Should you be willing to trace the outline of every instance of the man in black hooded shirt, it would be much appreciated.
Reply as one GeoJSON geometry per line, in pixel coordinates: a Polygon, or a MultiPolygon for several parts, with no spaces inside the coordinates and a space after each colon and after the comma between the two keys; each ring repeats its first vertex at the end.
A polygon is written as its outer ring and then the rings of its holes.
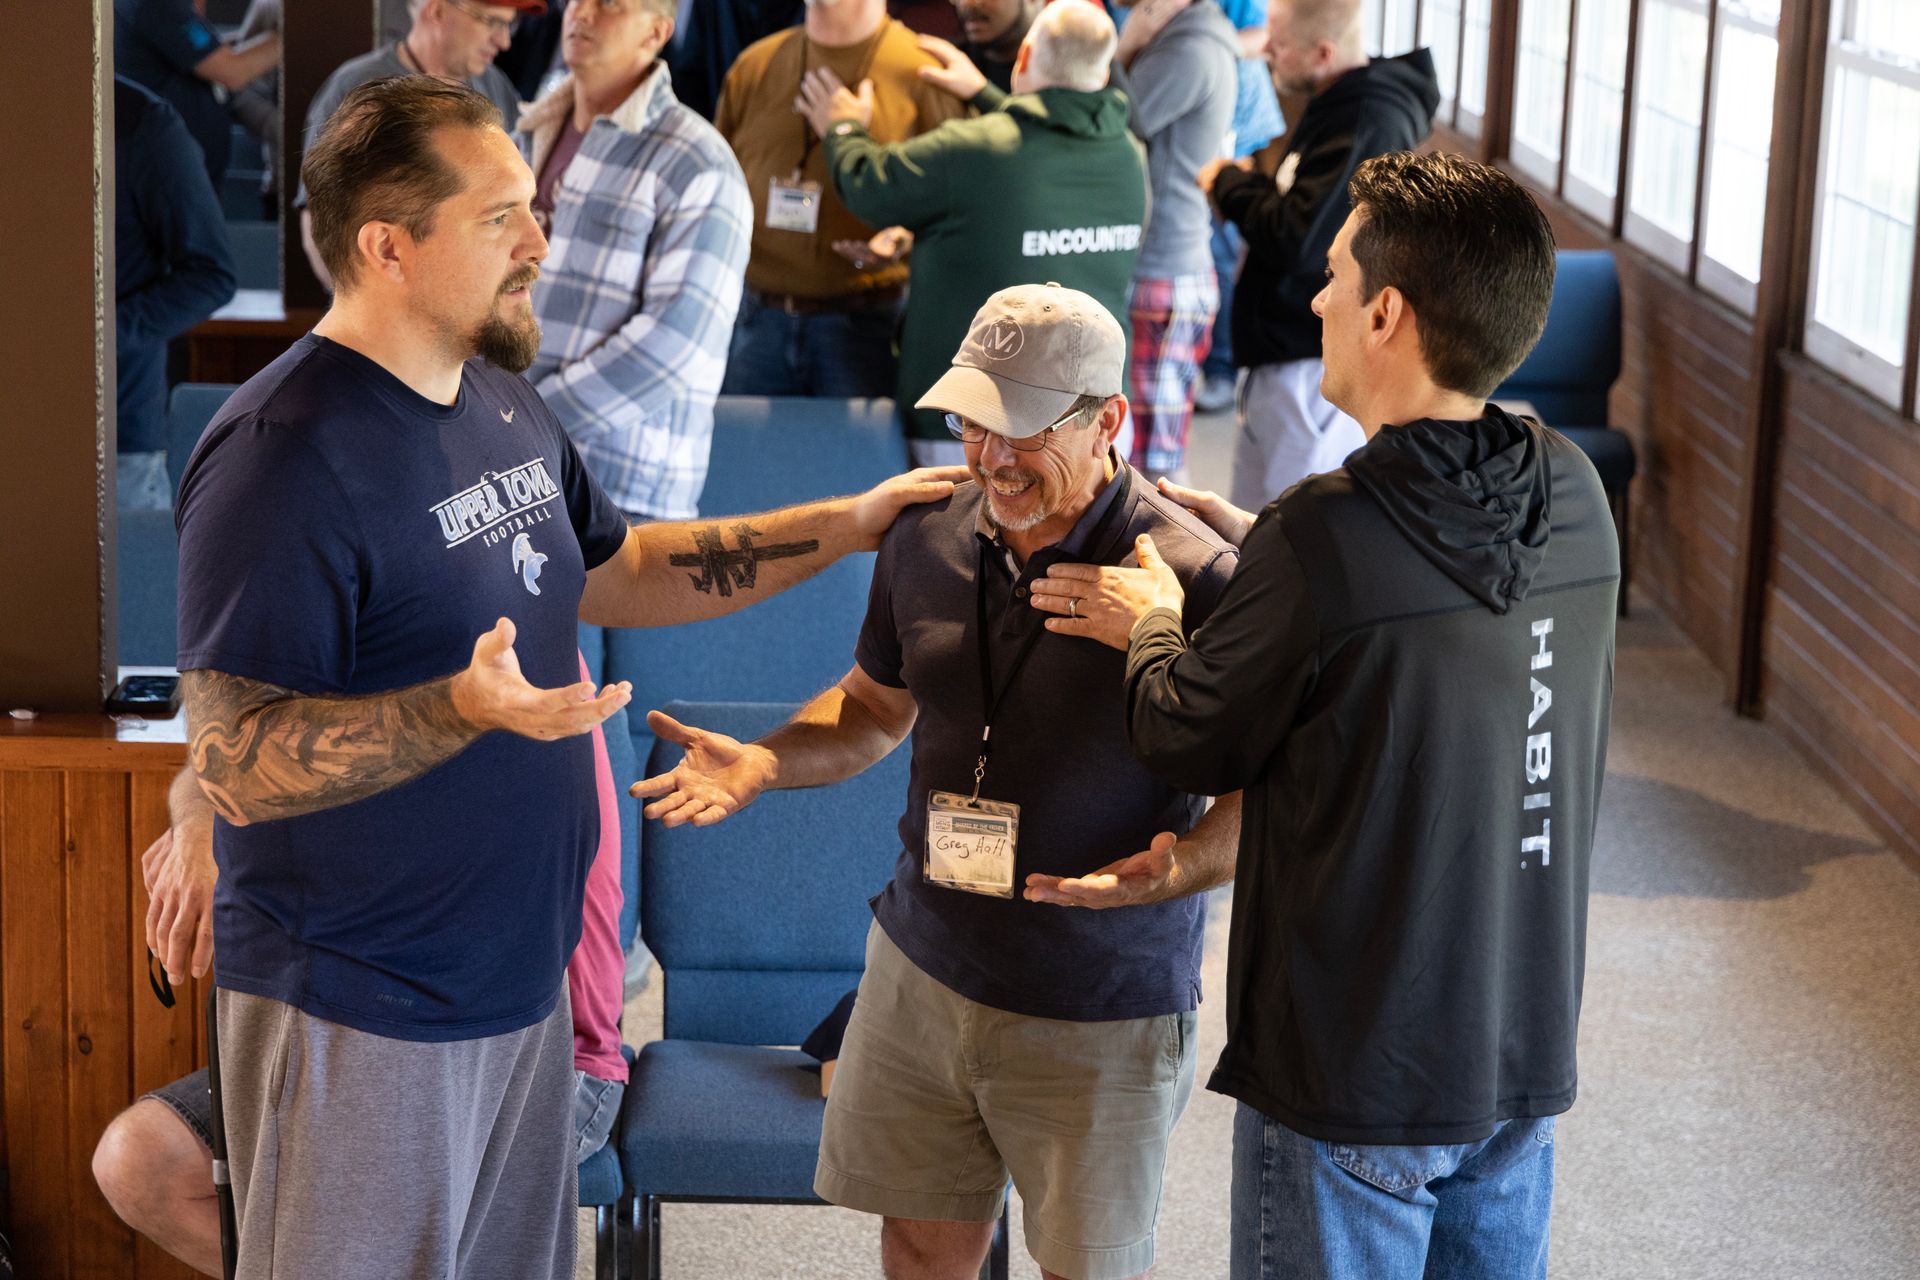
{"type": "Polygon", "coordinates": [[[1357,167],[1369,158],[1415,148],[1428,136],[1440,95],[1432,58],[1425,48],[1396,58],[1370,60],[1365,52],[1361,0],[1270,0],[1267,57],[1279,93],[1307,97],[1307,106],[1292,123],[1278,171],[1270,178],[1253,170],[1250,160],[1216,160],[1197,175],[1221,215],[1241,231],[1248,250],[1232,296],[1232,345],[1236,363],[1249,371],[1240,398],[1231,501],[1255,511],[1304,476],[1334,469],[1365,440],[1357,424],[1320,394],[1320,326],[1311,309],[1333,239],[1350,211],[1346,188],[1357,167]]]}
{"type": "Polygon", "coordinates": [[[1145,538],[1136,570],[1057,565],[1031,596],[1054,630],[1127,648],[1128,711],[1133,749],[1162,781],[1196,794],[1246,790],[1237,868],[1175,848],[1140,854],[1081,878],[1027,877],[1028,899],[1088,908],[1162,901],[1237,877],[1228,970],[1228,1044],[1208,1087],[1236,1097],[1233,1277],[1544,1277],[1552,1184],[1554,1116],[1572,1105],[1591,844],[1604,764],[1612,681],[1619,548],[1596,471],[1566,438],[1485,402],[1540,336],[1553,288],[1553,236],[1533,200],[1505,174],[1455,157],[1398,154],[1362,164],[1313,309],[1323,322],[1326,397],[1361,423],[1369,440],[1340,469],[1304,480],[1254,517],[1211,496],[1174,491],[1243,549],[1220,606],[1189,639],[1180,630],[1178,589],[1145,538]]]}

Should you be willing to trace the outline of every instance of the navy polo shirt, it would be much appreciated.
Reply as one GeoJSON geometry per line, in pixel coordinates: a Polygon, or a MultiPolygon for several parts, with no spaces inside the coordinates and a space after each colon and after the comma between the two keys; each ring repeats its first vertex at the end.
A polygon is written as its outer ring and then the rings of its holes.
{"type": "MultiPolygon", "coordinates": [[[[524,379],[470,360],[455,405],[436,405],[354,350],[309,333],[235,393],[210,425],[187,465],[179,501],[179,668],[210,669],[316,696],[372,696],[445,676],[468,665],[475,639],[505,615],[518,629],[514,649],[527,680],[546,689],[578,681],[577,616],[587,571],[612,557],[628,535],[624,518],[594,483],[559,424],[524,379]]],[[[349,805],[240,827],[216,821],[215,967],[219,986],[283,1001],[318,1017],[383,1036],[422,1041],[480,1038],[531,1026],[553,1010],[579,930],[585,875],[599,841],[590,736],[539,742],[496,730],[417,778],[349,805]]]]}
{"type": "Polygon", "coordinates": [[[949,500],[906,510],[883,540],[855,656],[862,671],[880,683],[909,691],[916,704],[909,791],[899,826],[902,848],[895,877],[873,902],[877,921],[897,947],[926,973],[966,998],[1021,1015],[1091,1022],[1193,1010],[1199,1002],[1205,900],[1201,896],[1114,911],[1083,911],[928,886],[923,875],[927,797],[934,789],[970,794],[985,710],[976,643],[976,581],[985,549],[987,617],[994,680],[1003,686],[1027,637],[1042,632],[1000,704],[983,796],[1022,806],[1014,878],[1017,893],[1027,874],[1080,875],[1144,849],[1161,831],[1187,832],[1203,810],[1199,799],[1158,782],[1133,756],[1127,734],[1123,653],[1090,640],[1044,631],[1045,614],[1029,603],[1029,584],[1052,564],[1071,561],[1117,565],[1131,557],[1137,536],[1149,533],[1186,590],[1186,624],[1191,630],[1211,614],[1237,562],[1237,552],[1116,458],[1113,478],[1065,538],[1016,567],[990,523],[979,486],[963,483],[949,500]]]}

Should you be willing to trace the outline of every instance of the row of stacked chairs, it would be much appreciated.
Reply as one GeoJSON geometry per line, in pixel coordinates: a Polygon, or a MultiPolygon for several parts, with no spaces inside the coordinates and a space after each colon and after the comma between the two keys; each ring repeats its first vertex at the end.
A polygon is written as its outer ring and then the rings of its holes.
{"type": "MultiPolygon", "coordinates": [[[[639,1047],[615,1136],[580,1169],[580,1204],[596,1211],[596,1275],[604,1280],[661,1273],[661,1205],[673,1202],[809,1204],[823,1106],[817,1064],[794,1049],[860,980],[870,900],[890,878],[898,851],[896,825],[907,788],[907,753],[902,749],[868,772],[829,789],[775,793],[713,829],[643,827],[639,801],[620,794],[624,946],[640,937],[659,963],[663,985],[663,1037],[639,1047]]],[[[597,681],[631,680],[633,705],[607,724],[609,752],[617,782],[665,772],[681,753],[648,732],[643,712],[656,706],[689,723],[749,740],[780,724],[803,701],[847,671],[866,602],[873,555],[848,557],[803,584],[730,617],[658,630],[581,628],[582,650],[597,681]]],[[[862,489],[907,467],[906,452],[891,402],[722,397],[716,407],[710,472],[700,505],[702,517],[731,516],[862,489]]],[[[120,532],[120,621],[123,662],[170,666],[174,659],[177,561],[171,512],[122,512],[120,532]]],[[[170,457],[177,472],[232,387],[183,384],[170,397],[170,457]]],[[[1008,1248],[1005,1216],[982,1276],[1005,1278],[1008,1248]]]]}

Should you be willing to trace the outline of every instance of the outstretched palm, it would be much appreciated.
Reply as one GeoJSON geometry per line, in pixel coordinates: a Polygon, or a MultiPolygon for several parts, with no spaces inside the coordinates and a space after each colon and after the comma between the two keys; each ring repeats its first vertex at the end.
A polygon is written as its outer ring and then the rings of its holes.
{"type": "Polygon", "coordinates": [[[710,826],[746,807],[764,790],[770,776],[771,757],[765,750],[725,735],[687,726],[658,710],[649,712],[648,725],[659,738],[686,747],[686,757],[670,772],[632,784],[630,794],[653,801],[644,808],[644,815],[672,828],[690,822],[697,826],[710,826]]]}

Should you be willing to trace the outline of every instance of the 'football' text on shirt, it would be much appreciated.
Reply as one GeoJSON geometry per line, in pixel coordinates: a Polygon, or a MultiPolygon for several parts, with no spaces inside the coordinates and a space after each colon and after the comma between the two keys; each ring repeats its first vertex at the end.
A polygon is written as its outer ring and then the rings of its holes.
{"type": "Polygon", "coordinates": [[[1116,224],[1112,225],[1061,229],[1048,231],[1029,230],[1022,234],[1022,256],[1031,257],[1103,252],[1130,251],[1138,248],[1143,233],[1139,224],[1116,224]]]}
{"type": "Polygon", "coordinates": [[[432,508],[450,549],[506,520],[551,502],[560,492],[540,457],[504,472],[496,473],[472,487],[454,495],[432,508]]]}

